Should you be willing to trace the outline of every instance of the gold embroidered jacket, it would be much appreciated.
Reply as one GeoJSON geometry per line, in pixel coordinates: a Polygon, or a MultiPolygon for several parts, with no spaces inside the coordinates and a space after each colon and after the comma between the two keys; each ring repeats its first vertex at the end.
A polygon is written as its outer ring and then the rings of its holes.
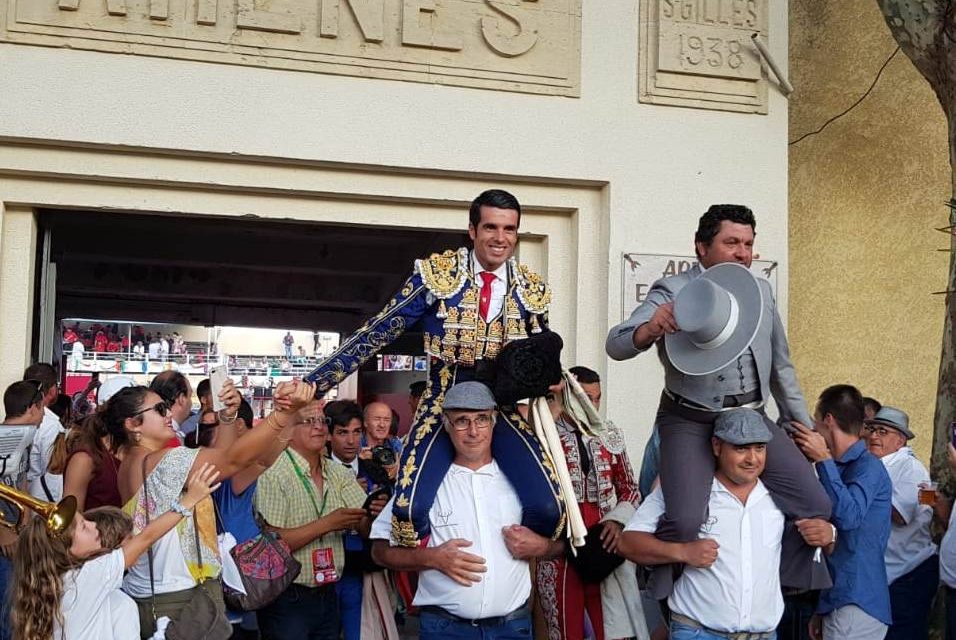
{"type": "Polygon", "coordinates": [[[507,295],[500,315],[487,322],[478,314],[479,285],[472,271],[471,253],[466,247],[433,255],[416,261],[413,274],[380,313],[370,319],[346,340],[337,350],[306,377],[307,381],[317,383],[319,393],[323,393],[343,380],[382,348],[394,341],[409,327],[420,320],[422,324],[425,352],[447,365],[474,366],[479,359],[494,359],[505,342],[525,338],[531,333],[539,332],[546,323],[551,294],[550,289],[540,276],[511,257],[508,263],[507,295]]]}

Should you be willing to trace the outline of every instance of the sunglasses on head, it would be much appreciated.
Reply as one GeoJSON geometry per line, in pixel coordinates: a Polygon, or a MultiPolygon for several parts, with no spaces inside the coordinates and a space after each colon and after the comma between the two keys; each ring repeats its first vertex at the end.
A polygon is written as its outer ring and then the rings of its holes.
{"type": "Polygon", "coordinates": [[[165,402],[160,402],[153,405],[145,408],[133,414],[132,413],[132,418],[143,414],[151,410],[153,410],[162,417],[166,417],[166,416],[170,409],[169,405],[165,402]]]}
{"type": "Polygon", "coordinates": [[[36,385],[35,391],[30,403],[31,406],[37,403],[42,400],[43,394],[43,385],[42,381],[37,380],[33,379],[28,379],[23,381],[36,385]]]}

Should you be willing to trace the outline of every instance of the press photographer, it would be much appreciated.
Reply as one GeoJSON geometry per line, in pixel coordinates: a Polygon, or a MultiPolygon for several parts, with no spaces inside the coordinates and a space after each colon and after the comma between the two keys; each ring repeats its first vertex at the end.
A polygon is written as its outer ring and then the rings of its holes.
{"type": "Polygon", "coordinates": [[[369,475],[373,477],[375,485],[392,488],[398,471],[398,461],[402,447],[401,440],[393,435],[397,430],[397,417],[391,408],[383,402],[374,402],[367,404],[363,412],[365,432],[362,437],[359,458],[367,463],[369,475]]]}

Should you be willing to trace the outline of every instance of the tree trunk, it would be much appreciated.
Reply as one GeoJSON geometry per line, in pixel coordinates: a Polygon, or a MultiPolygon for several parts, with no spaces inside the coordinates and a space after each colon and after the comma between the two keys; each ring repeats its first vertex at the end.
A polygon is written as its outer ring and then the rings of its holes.
{"type": "MultiPolygon", "coordinates": [[[[904,52],[932,87],[947,117],[949,132],[949,147],[952,176],[952,194],[949,216],[950,224],[956,222],[956,128],[956,11],[952,0],[877,0],[890,31],[904,52]]],[[[949,495],[956,493],[956,483],[947,463],[948,444],[952,436],[951,424],[956,420],[956,345],[953,332],[956,315],[956,294],[947,294],[934,424],[934,436],[931,469],[949,495]]],[[[951,253],[947,291],[956,291],[956,253],[951,253]]],[[[956,251],[956,236],[950,236],[951,252],[956,251]]]]}

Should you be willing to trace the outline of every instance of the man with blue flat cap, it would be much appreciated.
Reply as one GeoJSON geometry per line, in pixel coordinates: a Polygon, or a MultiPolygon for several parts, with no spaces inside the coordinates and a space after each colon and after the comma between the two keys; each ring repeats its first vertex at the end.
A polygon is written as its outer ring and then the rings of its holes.
{"type": "Polygon", "coordinates": [[[721,413],[715,420],[710,446],[716,462],[716,471],[708,493],[708,517],[694,541],[672,542],[660,540],[654,533],[665,513],[666,503],[660,487],[649,495],[631,518],[622,537],[619,553],[644,566],[678,562],[687,564],[668,600],[671,615],[669,637],[673,640],[725,640],[730,637],[751,640],[773,640],[784,609],[779,577],[784,516],[759,478],[765,467],[768,445],[774,437],[761,414],[751,409],[739,408],[721,413]]]}
{"type": "Polygon", "coordinates": [[[401,547],[391,536],[393,513],[390,502],[375,521],[370,534],[373,544],[372,555],[376,562],[390,569],[419,572],[418,586],[413,603],[420,610],[420,637],[424,640],[443,640],[450,637],[483,639],[504,638],[531,638],[531,612],[528,600],[531,593],[530,558],[557,556],[563,552],[564,542],[550,540],[521,525],[522,505],[513,485],[501,470],[492,453],[492,444],[499,428],[496,401],[489,388],[476,380],[455,384],[445,395],[441,424],[451,440],[455,459],[442,478],[428,515],[430,535],[425,546],[401,547]]]}

